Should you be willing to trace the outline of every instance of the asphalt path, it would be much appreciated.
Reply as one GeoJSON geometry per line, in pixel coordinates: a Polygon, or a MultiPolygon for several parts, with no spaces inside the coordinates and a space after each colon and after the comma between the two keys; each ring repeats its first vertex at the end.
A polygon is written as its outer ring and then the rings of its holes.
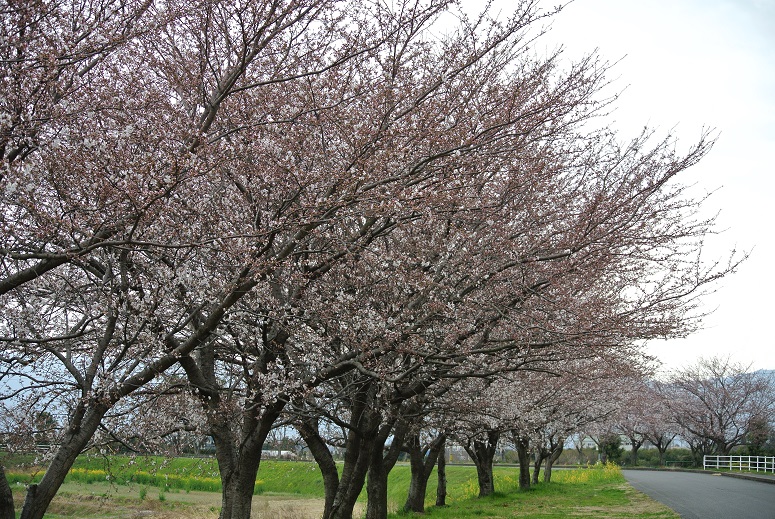
{"type": "Polygon", "coordinates": [[[674,510],[684,519],[775,519],[775,485],[766,483],[703,473],[634,470],[624,470],[623,474],[633,487],[674,510]]]}

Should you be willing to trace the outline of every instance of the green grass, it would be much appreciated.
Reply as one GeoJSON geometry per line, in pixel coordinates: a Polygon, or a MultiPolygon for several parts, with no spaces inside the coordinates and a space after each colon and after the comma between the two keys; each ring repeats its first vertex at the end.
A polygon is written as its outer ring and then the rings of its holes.
{"type": "MultiPolygon", "coordinates": [[[[475,497],[476,487],[466,492],[448,506],[440,508],[433,506],[430,499],[426,500],[426,512],[422,517],[445,519],[487,518],[494,519],[518,517],[522,519],[563,519],[569,516],[592,518],[678,519],[678,515],[631,488],[626,482],[619,469],[614,466],[600,466],[591,468],[560,471],[554,471],[551,484],[540,483],[527,491],[519,491],[516,469],[499,469],[495,473],[496,494],[485,498],[475,497]]],[[[393,518],[416,516],[412,514],[398,512],[389,516],[393,518]]]]}
{"type": "MultiPolygon", "coordinates": [[[[592,517],[641,518],[678,518],[673,513],[650,500],[627,485],[620,471],[614,466],[554,471],[552,484],[540,484],[525,492],[518,489],[518,468],[497,466],[494,471],[496,495],[479,499],[475,468],[450,464],[447,469],[449,507],[435,508],[436,477],[434,472],[429,481],[426,504],[427,517],[444,519],[476,517],[499,518],[515,517],[528,518],[592,517]]],[[[67,478],[63,496],[73,506],[79,506],[79,495],[110,502],[122,507],[143,506],[186,507],[180,501],[203,491],[212,493],[221,491],[216,462],[211,459],[109,456],[84,456],[79,458],[67,478]]],[[[320,499],[323,495],[323,481],[315,463],[266,460],[261,463],[254,494],[295,496],[320,499]]],[[[398,511],[403,507],[410,478],[409,465],[398,464],[390,474],[388,496],[390,510],[398,511]]],[[[41,469],[34,466],[30,460],[22,460],[14,466],[7,457],[4,461],[10,481],[20,497],[24,484],[37,481],[42,475],[41,469]]],[[[114,517],[82,510],[79,517],[114,517]]],[[[217,495],[209,494],[217,502],[217,495]]],[[[394,517],[406,516],[398,512],[394,517]]],[[[360,499],[365,502],[365,492],[360,499]]]]}
{"type": "MultiPolygon", "coordinates": [[[[117,485],[134,485],[151,486],[166,489],[196,490],[218,492],[222,489],[215,461],[210,459],[149,457],[103,456],[85,455],[78,458],[67,477],[65,482],[86,484],[101,483],[109,483],[117,485]]],[[[18,482],[24,484],[35,483],[43,476],[43,469],[31,463],[15,463],[11,459],[7,466],[11,467],[7,472],[9,481],[12,485],[18,482]]]]}
{"type": "MultiPolygon", "coordinates": [[[[221,492],[221,483],[216,462],[210,458],[170,458],[151,456],[136,457],[87,455],[78,457],[65,482],[86,484],[109,483],[117,485],[137,485],[145,487],[155,487],[170,490],[221,492]]],[[[315,463],[265,460],[261,464],[254,491],[255,496],[266,492],[320,497],[324,495],[323,480],[315,463]]],[[[20,459],[6,460],[8,480],[13,485],[19,483],[23,485],[38,482],[43,474],[43,469],[33,464],[31,459],[20,459]]]]}

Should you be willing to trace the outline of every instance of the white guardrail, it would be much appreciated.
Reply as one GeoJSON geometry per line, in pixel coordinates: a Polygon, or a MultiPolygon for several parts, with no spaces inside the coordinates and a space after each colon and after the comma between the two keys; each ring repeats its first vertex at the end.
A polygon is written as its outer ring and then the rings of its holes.
{"type": "Polygon", "coordinates": [[[766,472],[775,473],[775,457],[755,456],[731,456],[705,455],[703,461],[703,469],[722,469],[746,471],[766,472]]]}

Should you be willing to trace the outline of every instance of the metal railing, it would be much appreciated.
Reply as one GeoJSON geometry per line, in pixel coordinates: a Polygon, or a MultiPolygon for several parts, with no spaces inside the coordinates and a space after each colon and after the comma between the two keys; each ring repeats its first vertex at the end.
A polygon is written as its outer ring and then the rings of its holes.
{"type": "Polygon", "coordinates": [[[705,455],[703,459],[703,469],[721,469],[745,471],[768,472],[775,473],[775,457],[757,456],[731,456],[705,455]]]}

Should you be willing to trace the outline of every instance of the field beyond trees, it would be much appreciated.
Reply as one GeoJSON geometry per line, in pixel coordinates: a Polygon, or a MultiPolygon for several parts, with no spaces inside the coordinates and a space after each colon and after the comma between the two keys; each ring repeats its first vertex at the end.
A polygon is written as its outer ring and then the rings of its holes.
{"type": "MultiPolygon", "coordinates": [[[[220,481],[214,459],[195,458],[131,457],[115,456],[81,456],[71,470],[61,491],[52,504],[46,517],[53,519],[68,517],[93,518],[216,518],[220,509],[220,481]]],[[[590,517],[675,518],[676,514],[628,486],[617,466],[608,464],[579,469],[558,471],[550,484],[540,484],[527,492],[518,490],[518,468],[510,466],[499,466],[494,470],[496,494],[487,498],[477,498],[476,472],[472,466],[455,465],[447,467],[449,507],[435,508],[435,477],[430,480],[426,516],[442,518],[494,517],[590,517]]],[[[315,463],[270,460],[262,462],[261,477],[256,483],[253,502],[253,515],[262,518],[304,519],[320,517],[323,507],[323,481],[315,463]]],[[[6,458],[8,475],[19,508],[27,484],[36,483],[42,472],[31,456],[6,458]]],[[[400,464],[389,475],[389,503],[394,516],[405,515],[399,512],[405,498],[410,479],[409,466],[400,464]]],[[[365,491],[360,501],[365,502],[365,491]]]]}

